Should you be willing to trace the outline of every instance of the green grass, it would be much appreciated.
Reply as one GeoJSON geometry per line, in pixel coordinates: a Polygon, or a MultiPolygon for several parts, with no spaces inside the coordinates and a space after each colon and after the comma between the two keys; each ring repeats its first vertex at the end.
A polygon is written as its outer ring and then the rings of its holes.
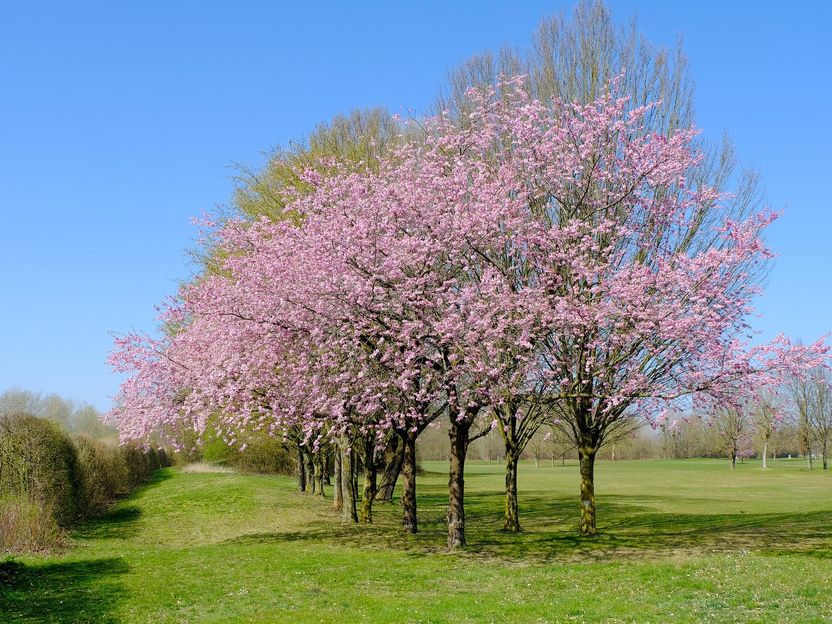
{"type": "Polygon", "coordinates": [[[443,516],[447,478],[444,464],[426,463],[429,472],[419,480],[420,535],[407,536],[398,531],[398,505],[379,505],[374,526],[345,526],[326,501],[297,493],[292,478],[164,471],[101,520],[81,527],[64,553],[46,558],[18,558],[0,565],[0,622],[292,622],[832,622],[832,474],[804,470],[802,461],[779,461],[765,473],[756,462],[742,464],[732,474],[725,461],[694,460],[599,463],[597,480],[600,535],[585,539],[576,536],[578,476],[576,467],[521,465],[521,535],[500,533],[502,465],[470,463],[466,479],[469,548],[462,554],[445,553],[443,516]]]}

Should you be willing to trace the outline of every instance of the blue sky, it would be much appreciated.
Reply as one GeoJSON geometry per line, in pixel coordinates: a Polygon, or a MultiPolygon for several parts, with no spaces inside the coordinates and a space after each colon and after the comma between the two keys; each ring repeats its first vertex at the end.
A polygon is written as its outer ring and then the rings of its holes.
{"type": "MultiPolygon", "coordinates": [[[[112,331],[153,330],[157,304],[191,271],[186,253],[196,233],[190,219],[230,199],[234,163],[260,164],[267,149],[302,137],[317,123],[353,108],[384,104],[395,111],[422,110],[431,102],[447,71],[473,53],[505,44],[524,46],[541,16],[571,9],[572,2],[367,2],[355,3],[151,2],[69,3],[9,2],[0,7],[0,389],[12,386],[60,393],[107,409],[120,381],[105,364],[112,331]]],[[[697,85],[698,124],[710,138],[730,130],[741,160],[761,170],[771,207],[785,211],[767,238],[779,256],[758,309],[763,316],[755,323],[766,337],[781,331],[807,342],[831,329],[832,285],[832,214],[828,190],[832,166],[832,48],[829,43],[832,2],[641,2],[609,1],[619,22],[637,14],[642,31],[655,43],[672,44],[682,35],[697,85]]]]}

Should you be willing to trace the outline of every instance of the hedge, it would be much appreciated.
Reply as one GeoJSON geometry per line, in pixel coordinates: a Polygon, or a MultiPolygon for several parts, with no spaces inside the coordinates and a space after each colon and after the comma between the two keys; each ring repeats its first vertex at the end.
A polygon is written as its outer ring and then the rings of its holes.
{"type": "Polygon", "coordinates": [[[153,449],[146,451],[130,446],[115,446],[84,436],[72,437],[57,424],[28,414],[14,414],[0,419],[0,548],[11,551],[34,551],[47,549],[59,543],[62,531],[77,521],[102,514],[117,497],[127,493],[148,479],[155,470],[171,465],[166,451],[153,449]]]}

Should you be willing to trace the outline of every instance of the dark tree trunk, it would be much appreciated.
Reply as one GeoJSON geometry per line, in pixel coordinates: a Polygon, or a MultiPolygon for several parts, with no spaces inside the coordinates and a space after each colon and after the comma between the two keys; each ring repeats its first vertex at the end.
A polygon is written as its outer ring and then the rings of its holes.
{"type": "Polygon", "coordinates": [[[391,439],[390,445],[385,454],[386,463],[383,475],[380,482],[376,496],[376,500],[386,502],[392,501],[393,496],[396,484],[402,469],[404,453],[404,446],[399,435],[394,435],[391,439]]]}
{"type": "Polygon", "coordinates": [[[731,469],[734,470],[735,470],[736,465],[736,461],[737,457],[736,453],[732,453],[731,456],[731,469]]]}
{"type": "Polygon", "coordinates": [[[357,523],[358,519],[357,508],[354,459],[350,445],[345,439],[341,445],[341,485],[343,498],[342,517],[344,521],[349,522],[357,523]]]}
{"type": "Polygon", "coordinates": [[[580,459],[580,467],[581,483],[580,487],[581,505],[580,533],[583,535],[594,535],[596,532],[596,509],[594,487],[594,469],[596,453],[595,449],[591,447],[581,447],[579,451],[580,459]]]}
{"type": "Polygon", "coordinates": [[[326,447],[322,447],[321,452],[321,460],[323,480],[323,484],[328,486],[332,485],[330,478],[331,478],[330,468],[329,464],[330,460],[330,449],[328,445],[326,447]]]}
{"type": "Polygon", "coordinates": [[[416,433],[407,432],[403,437],[402,471],[403,479],[403,489],[401,498],[403,515],[402,523],[405,532],[410,533],[417,533],[416,481],[416,433]]]}
{"type": "Polygon", "coordinates": [[[457,422],[452,412],[449,432],[450,442],[449,503],[447,515],[448,527],[448,549],[457,549],[466,546],[465,531],[464,494],[464,470],[469,438],[470,422],[457,422]]]}
{"type": "Polygon", "coordinates": [[[334,455],[334,464],[333,473],[334,483],[333,504],[333,508],[338,510],[342,509],[343,505],[342,477],[341,474],[342,470],[341,461],[341,452],[339,448],[334,448],[333,457],[334,455]]]}
{"type": "Polygon", "coordinates": [[[505,511],[503,531],[518,532],[522,531],[519,521],[517,483],[518,457],[516,451],[507,449],[506,455],[505,496],[505,511]]]}
{"type": "Polygon", "coordinates": [[[307,486],[307,479],[305,459],[305,454],[302,446],[298,445],[298,454],[297,458],[298,466],[298,484],[300,492],[306,492],[307,486]]]}
{"type": "Polygon", "coordinates": [[[361,506],[360,518],[362,523],[372,523],[372,506],[373,500],[376,494],[377,484],[377,467],[374,456],[375,452],[375,440],[368,436],[365,440],[364,473],[364,479],[361,506]]]}
{"type": "Polygon", "coordinates": [[[822,467],[823,471],[828,469],[827,454],[827,444],[826,440],[823,441],[822,450],[822,467]]]}

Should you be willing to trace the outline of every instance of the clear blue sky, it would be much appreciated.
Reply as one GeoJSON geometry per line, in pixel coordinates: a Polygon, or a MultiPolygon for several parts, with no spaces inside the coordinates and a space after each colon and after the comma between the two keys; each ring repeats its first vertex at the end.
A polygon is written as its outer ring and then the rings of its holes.
{"type": "MultiPolygon", "coordinates": [[[[196,233],[189,219],[229,200],[233,162],[258,164],[268,148],[302,137],[316,123],[358,106],[385,105],[396,111],[426,108],[448,70],[473,53],[505,44],[524,46],[541,16],[572,8],[569,2],[378,2],[328,3],[224,2],[45,3],[5,2],[0,13],[0,391],[12,385],[55,392],[107,408],[120,380],[105,364],[111,331],[153,330],[156,305],[190,272],[186,253],[196,233]]],[[[832,177],[832,55],[830,45],[832,2],[640,2],[610,1],[619,22],[637,13],[641,28],[654,42],[672,44],[681,34],[697,84],[698,123],[712,138],[729,129],[743,161],[760,169],[768,190],[769,205],[786,212],[767,237],[779,255],[766,295],[759,302],[759,327],[767,337],[780,331],[808,341],[831,329],[832,285],[832,213],[828,191],[832,177]]]]}

